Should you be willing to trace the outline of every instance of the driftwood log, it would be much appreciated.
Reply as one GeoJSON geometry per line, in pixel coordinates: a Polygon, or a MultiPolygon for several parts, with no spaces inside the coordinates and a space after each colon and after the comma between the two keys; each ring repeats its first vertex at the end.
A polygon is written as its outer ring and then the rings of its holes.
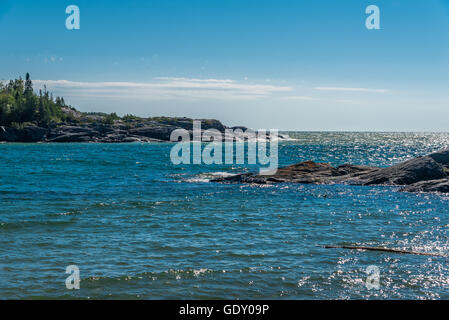
{"type": "Polygon", "coordinates": [[[386,252],[402,254],[412,254],[416,255],[433,256],[439,256],[441,257],[445,255],[429,252],[419,252],[407,250],[389,248],[381,247],[376,247],[358,246],[336,245],[325,245],[324,248],[338,248],[347,249],[362,250],[375,251],[386,252]]]}

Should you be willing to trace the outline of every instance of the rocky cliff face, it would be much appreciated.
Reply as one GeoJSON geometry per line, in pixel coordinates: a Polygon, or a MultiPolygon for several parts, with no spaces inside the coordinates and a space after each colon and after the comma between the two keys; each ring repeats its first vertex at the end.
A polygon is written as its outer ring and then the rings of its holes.
{"type": "Polygon", "coordinates": [[[42,141],[47,133],[47,129],[36,126],[27,126],[21,129],[6,127],[0,127],[0,141],[11,142],[33,142],[42,141]]]}
{"type": "Polygon", "coordinates": [[[379,185],[402,186],[401,191],[416,192],[436,192],[449,193],[449,150],[444,150],[439,152],[411,160],[386,168],[382,168],[362,166],[346,164],[338,167],[332,167],[331,165],[323,163],[317,163],[310,161],[304,162],[279,169],[276,174],[267,176],[266,175],[244,174],[212,180],[215,182],[226,183],[247,183],[264,184],[283,183],[281,182],[312,184],[336,184],[365,185],[379,185]]]}

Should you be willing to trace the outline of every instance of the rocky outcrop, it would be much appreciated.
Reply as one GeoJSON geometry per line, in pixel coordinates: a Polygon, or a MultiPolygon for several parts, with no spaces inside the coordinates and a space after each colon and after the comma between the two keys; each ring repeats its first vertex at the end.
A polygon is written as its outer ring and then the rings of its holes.
{"type": "Polygon", "coordinates": [[[38,142],[43,140],[46,134],[47,130],[44,128],[33,125],[29,125],[22,128],[0,127],[0,141],[11,142],[38,142]]]}
{"type": "Polygon", "coordinates": [[[428,156],[410,160],[400,164],[385,168],[381,168],[372,172],[359,177],[353,181],[349,180],[352,184],[371,185],[379,185],[383,184],[390,185],[409,185],[421,181],[441,179],[447,177],[443,166],[428,156]]]}
{"type": "MultiPolygon", "coordinates": [[[[76,123],[65,123],[44,128],[36,125],[28,125],[21,128],[0,127],[0,142],[93,142],[108,143],[131,142],[157,142],[170,141],[170,136],[173,131],[177,129],[183,129],[188,130],[192,135],[193,120],[188,118],[170,118],[166,117],[145,119],[141,118],[137,118],[129,121],[118,120],[111,124],[105,124],[101,115],[83,115],[93,122],[76,123]],[[95,116],[98,122],[92,120],[95,116]]],[[[212,119],[201,119],[202,130],[215,129],[223,133],[226,128],[220,121],[212,119]]]]}
{"type": "Polygon", "coordinates": [[[443,150],[429,155],[431,158],[440,164],[446,167],[449,167],[449,149],[447,150],[443,150]]]}
{"type": "Polygon", "coordinates": [[[139,136],[144,137],[165,141],[169,141],[170,139],[171,132],[181,127],[169,125],[153,123],[149,123],[142,127],[130,129],[129,133],[135,136],[139,136]]]}
{"type": "Polygon", "coordinates": [[[249,173],[221,178],[213,180],[213,182],[232,183],[245,183],[268,184],[284,182],[288,182],[308,184],[319,184],[336,183],[341,177],[354,178],[360,175],[370,173],[378,169],[365,166],[359,166],[346,164],[335,168],[329,164],[323,163],[316,163],[312,161],[301,162],[287,167],[281,168],[273,175],[258,175],[249,173]]]}
{"type": "Polygon", "coordinates": [[[315,184],[334,184],[367,185],[379,185],[402,186],[401,191],[418,192],[438,192],[449,193],[449,172],[448,168],[449,160],[449,150],[445,150],[430,155],[414,159],[386,168],[381,168],[346,164],[341,166],[335,167],[325,163],[316,163],[312,161],[308,161],[281,168],[273,175],[260,175],[248,173],[212,180],[213,182],[228,183],[243,183],[270,184],[286,182],[292,183],[315,184]]]}
{"type": "Polygon", "coordinates": [[[449,193],[449,179],[445,178],[447,179],[431,180],[418,182],[414,184],[402,188],[402,191],[409,192],[430,192],[449,193]]]}

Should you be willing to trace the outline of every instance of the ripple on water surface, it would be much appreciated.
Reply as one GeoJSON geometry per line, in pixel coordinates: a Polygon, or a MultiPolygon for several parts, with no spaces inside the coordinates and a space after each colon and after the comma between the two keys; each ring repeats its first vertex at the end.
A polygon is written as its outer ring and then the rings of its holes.
{"type": "MultiPolygon", "coordinates": [[[[449,253],[448,210],[449,198],[441,195],[401,193],[390,187],[319,186],[286,184],[274,186],[222,185],[209,182],[211,178],[255,170],[254,166],[174,166],[169,162],[170,144],[149,144],[111,145],[87,144],[0,144],[0,200],[0,244],[1,258],[0,297],[5,298],[230,298],[312,299],[317,298],[407,298],[418,299],[449,298],[449,272],[447,258],[324,248],[325,244],[379,246],[445,254],[449,253]],[[81,291],[65,290],[65,267],[77,264],[81,272],[81,291]],[[376,265],[381,273],[379,290],[366,288],[366,267],[376,265]]],[[[289,133],[298,140],[281,143],[279,153],[281,166],[307,160],[329,162],[335,165],[346,163],[385,166],[449,146],[449,134],[388,133],[378,134],[344,133],[289,133]]]]}

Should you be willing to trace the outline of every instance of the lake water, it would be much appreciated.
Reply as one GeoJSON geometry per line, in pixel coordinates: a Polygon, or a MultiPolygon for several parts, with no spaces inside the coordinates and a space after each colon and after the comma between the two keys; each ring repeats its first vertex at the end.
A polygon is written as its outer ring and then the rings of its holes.
{"type": "MultiPolygon", "coordinates": [[[[323,248],[326,244],[383,246],[449,254],[449,196],[402,193],[391,187],[372,186],[368,187],[282,184],[273,186],[225,185],[208,182],[211,177],[254,170],[255,166],[235,165],[172,165],[169,156],[172,143],[135,143],[126,144],[1,144],[0,152],[0,298],[185,299],[227,298],[234,299],[352,299],[406,298],[415,299],[449,298],[449,258],[323,248]],[[68,290],[65,285],[67,265],[78,265],[81,278],[81,290],[68,290]],[[373,265],[379,268],[379,289],[368,289],[366,268],[373,265]]],[[[296,140],[279,144],[279,161],[282,166],[310,159],[339,165],[345,163],[385,166],[449,147],[449,134],[391,133],[289,133],[296,140]]]]}

